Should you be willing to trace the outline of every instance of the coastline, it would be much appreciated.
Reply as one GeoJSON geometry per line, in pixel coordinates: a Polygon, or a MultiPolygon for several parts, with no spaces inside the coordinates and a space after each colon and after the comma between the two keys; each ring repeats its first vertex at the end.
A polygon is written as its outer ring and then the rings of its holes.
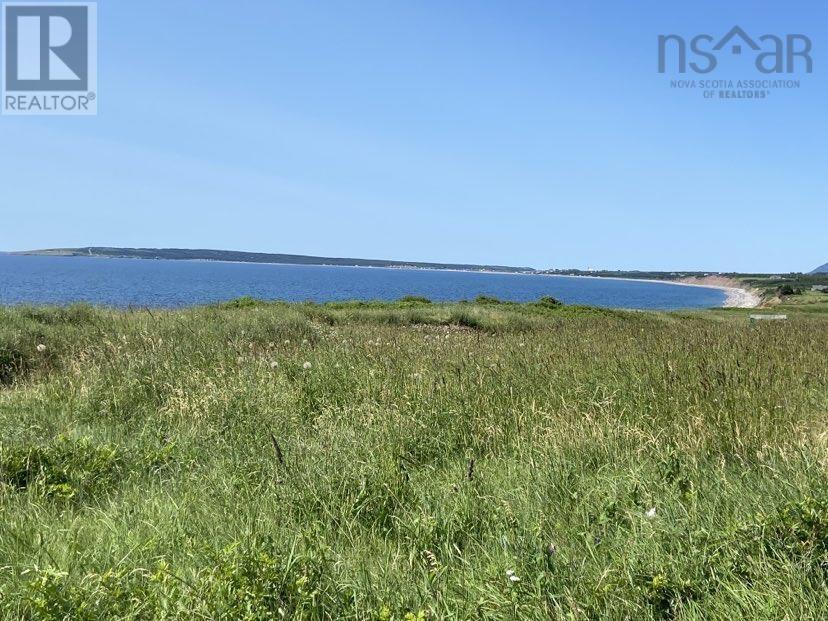
{"type": "Polygon", "coordinates": [[[545,276],[584,279],[592,279],[615,280],[633,282],[644,282],[667,285],[699,287],[724,291],[727,297],[720,308],[758,308],[762,303],[762,297],[758,292],[744,287],[738,280],[721,276],[691,277],[675,280],[605,276],[594,276],[538,272],[464,269],[457,268],[423,267],[402,264],[384,266],[364,265],[351,265],[316,263],[290,263],[246,261],[227,259],[209,259],[193,258],[171,259],[151,259],[144,257],[124,257],[93,255],[51,254],[52,253],[26,252],[0,252],[0,254],[14,256],[47,256],[65,258],[79,258],[181,261],[215,263],[310,267],[332,267],[426,271],[533,276],[545,276]]]}
{"type": "Polygon", "coordinates": [[[757,308],[761,306],[762,302],[761,296],[757,293],[749,289],[721,287],[725,291],[727,296],[723,308],[757,308]]]}
{"type": "Polygon", "coordinates": [[[756,308],[762,305],[763,300],[762,296],[757,290],[744,287],[742,283],[736,279],[722,276],[709,276],[702,278],[697,277],[682,279],[681,284],[688,286],[704,286],[721,289],[726,292],[726,299],[723,308],[756,308]]]}
{"type": "Polygon", "coordinates": [[[643,279],[625,277],[591,276],[560,274],[541,274],[551,276],[561,276],[571,278],[585,278],[628,281],[633,282],[646,282],[679,286],[698,287],[721,290],[726,293],[726,298],[722,308],[758,308],[762,303],[761,295],[756,291],[743,287],[738,280],[724,277],[715,276],[700,278],[690,278],[675,280],[643,279]]]}

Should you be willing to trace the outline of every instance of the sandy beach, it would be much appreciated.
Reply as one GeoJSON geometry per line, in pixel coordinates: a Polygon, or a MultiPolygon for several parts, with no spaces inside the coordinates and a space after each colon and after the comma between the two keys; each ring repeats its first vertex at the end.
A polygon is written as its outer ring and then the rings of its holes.
{"type": "Polygon", "coordinates": [[[727,296],[724,307],[729,308],[756,308],[760,306],[762,301],[761,296],[757,293],[747,289],[727,287],[720,287],[726,292],[727,296]]]}
{"type": "Polygon", "coordinates": [[[720,289],[726,292],[726,299],[723,307],[728,308],[755,308],[761,305],[762,301],[762,297],[757,291],[743,287],[741,282],[735,279],[721,276],[709,276],[701,278],[692,277],[680,280],[676,283],[688,286],[700,286],[720,289]]]}

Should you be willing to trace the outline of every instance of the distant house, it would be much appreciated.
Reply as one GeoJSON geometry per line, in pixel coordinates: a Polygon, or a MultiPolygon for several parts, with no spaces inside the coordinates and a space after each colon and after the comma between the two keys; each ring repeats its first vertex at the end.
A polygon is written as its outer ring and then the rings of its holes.
{"type": "Polygon", "coordinates": [[[828,293],[828,285],[815,285],[813,286],[812,287],[812,291],[820,292],[824,293],[828,293]]]}

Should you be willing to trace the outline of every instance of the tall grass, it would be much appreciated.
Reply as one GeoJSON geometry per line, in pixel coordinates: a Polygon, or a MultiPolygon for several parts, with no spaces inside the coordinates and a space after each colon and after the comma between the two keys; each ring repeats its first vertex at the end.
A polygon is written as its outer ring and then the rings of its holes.
{"type": "Polygon", "coordinates": [[[111,311],[89,307],[0,309],[0,612],[9,619],[438,619],[600,619],[818,619],[828,607],[828,368],[825,349],[826,318],[802,314],[783,324],[750,325],[738,315],[629,313],[557,306],[480,303],[445,305],[410,300],[396,304],[268,304],[248,301],[179,311],[111,311]]]}

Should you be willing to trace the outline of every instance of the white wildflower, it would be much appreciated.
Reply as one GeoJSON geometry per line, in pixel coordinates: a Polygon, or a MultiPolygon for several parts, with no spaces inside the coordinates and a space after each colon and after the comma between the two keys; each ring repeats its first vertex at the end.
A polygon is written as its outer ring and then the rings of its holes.
{"type": "Polygon", "coordinates": [[[42,353],[46,351],[46,347],[45,345],[41,343],[42,344],[37,344],[36,348],[38,352],[42,353]]]}
{"type": "Polygon", "coordinates": [[[514,570],[508,569],[510,570],[506,570],[506,575],[509,581],[515,583],[520,581],[520,578],[516,575],[515,574],[514,570]]]}
{"type": "Polygon", "coordinates": [[[307,361],[303,363],[303,369],[308,370],[312,368],[312,366],[311,362],[307,361]]]}
{"type": "Polygon", "coordinates": [[[653,507],[646,511],[645,516],[648,519],[652,519],[656,517],[656,509],[657,508],[653,507]]]}

